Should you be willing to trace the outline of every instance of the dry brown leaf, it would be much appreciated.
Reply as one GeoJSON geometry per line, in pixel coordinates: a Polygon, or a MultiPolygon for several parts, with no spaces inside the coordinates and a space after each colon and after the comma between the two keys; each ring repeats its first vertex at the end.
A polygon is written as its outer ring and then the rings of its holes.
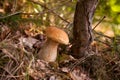
{"type": "Polygon", "coordinates": [[[35,36],[39,34],[43,34],[43,32],[40,27],[37,27],[33,26],[28,29],[23,31],[27,34],[25,35],[31,36],[35,36]]]}
{"type": "Polygon", "coordinates": [[[30,37],[24,38],[26,37],[21,37],[19,38],[20,44],[21,45],[27,46],[31,49],[32,49],[34,44],[38,41],[37,39],[30,37]]]}

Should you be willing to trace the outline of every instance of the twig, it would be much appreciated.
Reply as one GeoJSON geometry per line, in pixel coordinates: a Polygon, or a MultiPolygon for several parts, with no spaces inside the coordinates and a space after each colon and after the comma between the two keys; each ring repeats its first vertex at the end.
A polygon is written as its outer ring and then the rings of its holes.
{"type": "Polygon", "coordinates": [[[94,30],[106,17],[107,16],[103,16],[102,18],[95,26],[92,30],[94,30]]]}
{"type": "MultiPolygon", "coordinates": [[[[10,72],[5,68],[1,66],[0,67],[0,68],[6,71],[10,76],[16,80],[17,80],[11,72],[10,72]]],[[[6,74],[6,76],[7,76],[7,75],[6,74]]]]}
{"type": "Polygon", "coordinates": [[[74,63],[70,66],[70,71],[69,72],[73,71],[74,68],[82,62],[84,61],[89,57],[95,54],[90,54],[92,55],[88,55],[79,59],[74,63]]]}
{"type": "Polygon", "coordinates": [[[2,19],[10,17],[20,13],[22,13],[22,11],[17,12],[13,13],[12,13],[5,16],[0,17],[0,19],[2,19]]]}
{"type": "Polygon", "coordinates": [[[16,58],[9,52],[5,49],[2,49],[2,52],[12,59],[18,64],[18,62],[16,58]]]}
{"type": "MultiPolygon", "coordinates": [[[[13,76],[7,75],[3,74],[5,75],[0,75],[0,77],[6,77],[7,76],[9,78],[13,78],[13,76]]],[[[24,75],[16,75],[18,76],[14,76],[14,78],[24,77],[24,75]]],[[[3,80],[2,78],[1,80],[3,80]]]]}
{"type": "MultiPolygon", "coordinates": [[[[96,34],[107,38],[111,40],[112,41],[115,39],[113,38],[108,36],[101,33],[99,33],[94,30],[94,34],[95,32],[96,34]]],[[[114,48],[109,44],[107,43],[97,39],[98,38],[94,39],[94,40],[106,45],[110,47],[110,48],[114,48]]],[[[118,48],[115,50],[119,53],[120,53],[119,49],[118,48]]],[[[117,40],[116,38],[115,40],[117,40]]]]}
{"type": "MultiPolygon", "coordinates": [[[[48,11],[44,11],[37,13],[26,13],[24,12],[20,14],[29,15],[38,15],[50,12],[51,10],[46,10],[48,11]]],[[[57,7],[51,9],[54,10],[60,9],[58,8],[61,7],[65,5],[65,4],[71,1],[72,0],[69,0],[68,2],[66,1],[62,4],[58,6],[60,7],[57,7]]],[[[49,4],[51,4],[50,2],[49,4]]],[[[62,2],[63,2],[63,1],[62,0],[62,2]]],[[[69,4],[67,4],[67,5],[68,5],[69,4]]]]}
{"type": "Polygon", "coordinates": [[[107,43],[97,39],[94,40],[100,42],[101,42],[101,43],[106,45],[111,48],[112,48],[111,45],[107,44],[107,43]]]}
{"type": "Polygon", "coordinates": [[[55,12],[51,9],[50,9],[42,4],[42,3],[31,0],[29,0],[29,1],[39,5],[50,11],[52,12],[50,13],[52,13],[58,17],[62,20],[69,24],[71,23],[65,19],[64,18],[60,16],[55,12]]]}
{"type": "Polygon", "coordinates": [[[17,68],[13,71],[13,75],[14,74],[21,68],[24,63],[23,60],[18,67],[17,65],[17,68]]]}
{"type": "Polygon", "coordinates": [[[93,32],[98,35],[100,35],[107,38],[112,40],[112,38],[104,34],[97,32],[94,30],[93,32]]]}

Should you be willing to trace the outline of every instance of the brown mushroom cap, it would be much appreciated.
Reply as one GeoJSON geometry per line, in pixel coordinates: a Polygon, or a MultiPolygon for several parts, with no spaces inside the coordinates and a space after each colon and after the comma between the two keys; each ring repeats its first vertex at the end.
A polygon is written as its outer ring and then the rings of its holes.
{"type": "Polygon", "coordinates": [[[62,44],[66,44],[66,46],[69,42],[69,39],[67,33],[60,29],[56,27],[47,27],[45,31],[46,34],[49,39],[50,37],[50,39],[62,44]]]}

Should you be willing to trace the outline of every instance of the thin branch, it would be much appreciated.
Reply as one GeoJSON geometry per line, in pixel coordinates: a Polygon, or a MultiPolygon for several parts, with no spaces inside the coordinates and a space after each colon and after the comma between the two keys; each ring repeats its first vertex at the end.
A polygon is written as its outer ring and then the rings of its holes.
{"type": "Polygon", "coordinates": [[[101,20],[100,18],[100,20],[95,26],[92,30],[93,30],[103,21],[106,17],[107,16],[103,16],[101,20]]]}
{"type": "Polygon", "coordinates": [[[97,41],[103,44],[104,44],[109,47],[111,48],[113,47],[109,44],[98,39],[95,39],[95,41],[97,41]]]}
{"type": "Polygon", "coordinates": [[[18,62],[16,58],[8,51],[6,49],[2,49],[2,52],[12,59],[18,64],[18,62]]]}
{"type": "Polygon", "coordinates": [[[64,18],[60,16],[55,12],[51,9],[50,9],[42,4],[42,3],[31,0],[29,0],[29,1],[39,5],[50,11],[52,12],[50,13],[52,13],[58,17],[62,20],[69,24],[71,23],[65,19],[64,18]]]}
{"type": "Polygon", "coordinates": [[[12,13],[5,16],[0,17],[0,19],[8,18],[9,17],[22,13],[22,11],[17,11],[19,12],[12,13]]]}
{"type": "MultiPolygon", "coordinates": [[[[2,66],[0,66],[0,68],[4,70],[6,72],[13,78],[16,80],[17,80],[12,73],[2,66]]],[[[6,74],[6,76],[7,76],[7,75],[6,74]]]]}
{"type": "Polygon", "coordinates": [[[83,62],[89,57],[95,54],[90,54],[92,55],[88,55],[84,57],[80,58],[73,63],[70,67],[70,68],[69,72],[73,71],[76,66],[83,62]]]}
{"type": "MultiPolygon", "coordinates": [[[[26,13],[24,12],[20,14],[29,15],[38,15],[51,12],[51,10],[45,10],[47,11],[42,11],[38,13],[33,13],[35,12],[31,13],[26,13]]],[[[71,1],[71,0],[68,1],[64,1],[64,3],[60,5],[58,6],[60,7],[56,7],[52,8],[52,10],[56,10],[65,5],[69,5],[65,3],[67,3],[71,1]]],[[[49,4],[51,3],[46,3],[49,4]]]]}
{"type": "Polygon", "coordinates": [[[104,34],[97,32],[94,30],[93,32],[98,35],[105,37],[111,40],[112,40],[112,38],[104,34]]]}
{"type": "MultiPolygon", "coordinates": [[[[7,76],[9,78],[13,78],[13,76],[7,75],[3,74],[5,75],[0,75],[0,77],[6,77],[7,76]]],[[[16,75],[18,76],[14,76],[14,78],[24,77],[24,75],[16,75]]],[[[2,78],[2,80],[3,80],[3,79],[2,78]]]]}

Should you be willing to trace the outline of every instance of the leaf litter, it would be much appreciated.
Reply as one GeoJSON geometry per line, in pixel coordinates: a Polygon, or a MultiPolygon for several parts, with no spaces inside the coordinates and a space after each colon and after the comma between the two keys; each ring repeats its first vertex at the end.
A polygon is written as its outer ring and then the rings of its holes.
{"type": "MultiPolygon", "coordinates": [[[[105,45],[107,44],[101,43],[103,44],[98,43],[97,38],[95,42],[95,43],[91,45],[93,50],[95,54],[89,56],[84,58],[78,59],[73,58],[71,55],[65,54],[69,52],[71,44],[66,47],[67,49],[62,50],[63,47],[60,46],[61,50],[60,48],[59,51],[60,53],[56,62],[50,63],[44,61],[37,58],[37,54],[38,50],[40,50],[46,40],[46,39],[45,35],[41,34],[37,34],[36,36],[26,36],[19,31],[15,31],[17,32],[13,34],[9,29],[5,28],[4,28],[1,33],[0,38],[1,42],[0,43],[0,80],[115,80],[120,79],[120,65],[119,56],[117,51],[115,51],[113,55],[112,53],[111,55],[112,47],[105,45]],[[8,33],[4,34],[2,34],[6,32],[8,33]]],[[[107,40],[109,43],[110,41],[109,39],[109,41],[107,40]]],[[[120,41],[118,40],[117,40],[118,42],[120,41]]]]}

